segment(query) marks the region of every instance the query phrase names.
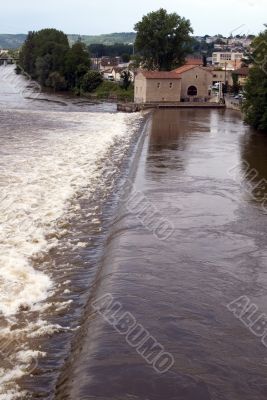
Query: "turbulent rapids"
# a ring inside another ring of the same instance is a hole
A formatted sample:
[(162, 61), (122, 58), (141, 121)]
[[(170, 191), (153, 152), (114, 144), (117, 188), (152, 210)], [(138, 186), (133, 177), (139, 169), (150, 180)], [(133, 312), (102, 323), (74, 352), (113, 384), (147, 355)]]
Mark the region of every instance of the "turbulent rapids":
[[(25, 396), (15, 381), (25, 375), (32, 373), (39, 358), (45, 357), (46, 353), (38, 349), (32, 339), (57, 332), (76, 328), (47, 321), (45, 315), (49, 312), (65, 310), (73, 300), (67, 296), (72, 294), (71, 280), (53, 276), (59, 272), (54, 270), (52, 252), (65, 254), (81, 250), (90, 246), (90, 237), (70, 240), (70, 233), (75, 239), (75, 225), (70, 224), (72, 220), (77, 220), (82, 215), (87, 224), (91, 224), (101, 229), (101, 223), (97, 215), (98, 205), (95, 200), (96, 194), (104, 200), (112, 191), (123, 159), (140, 124), (141, 116), (128, 116), (114, 112), (114, 106), (94, 106), (87, 103), (63, 98), (58, 99), (54, 96), (35, 96), (33, 100), (23, 98), (11, 78), (11, 74), (2, 75), (5, 67), (1, 67), (0, 132), (0, 187), (0, 216), (1, 220), (0, 237), (0, 314), (1, 322), (0, 339), (2, 355), (0, 374), (0, 399), (16, 398), (20, 395)], [(103, 172), (109, 159), (113, 161), (109, 165), (109, 176), (114, 177), (107, 182), (103, 178)], [(64, 293), (64, 301), (57, 301), (60, 297), (58, 293)]]

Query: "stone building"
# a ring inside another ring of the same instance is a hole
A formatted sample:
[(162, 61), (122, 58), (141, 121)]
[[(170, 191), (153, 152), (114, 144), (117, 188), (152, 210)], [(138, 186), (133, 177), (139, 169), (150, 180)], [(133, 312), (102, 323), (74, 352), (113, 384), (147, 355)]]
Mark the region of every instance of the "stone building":
[(175, 72), (148, 71), (140, 71), (135, 78), (135, 103), (151, 103), (155, 102), (159, 103), (168, 102), (180, 102), (181, 98), (181, 77)]
[(181, 101), (209, 101), (211, 94), (211, 90), (213, 79), (213, 75), (211, 71), (207, 68), (199, 66), (189, 65), (185, 65), (172, 71), (181, 77)]

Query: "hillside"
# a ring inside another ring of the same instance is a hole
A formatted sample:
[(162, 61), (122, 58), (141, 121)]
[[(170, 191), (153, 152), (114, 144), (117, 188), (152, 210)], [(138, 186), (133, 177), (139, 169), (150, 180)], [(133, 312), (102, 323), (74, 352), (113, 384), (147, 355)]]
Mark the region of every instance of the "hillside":
[[(112, 45), (116, 43), (121, 43), (125, 44), (134, 43), (136, 34), (133, 32), (123, 32), (121, 33), (116, 33), (97, 35), (93, 36), (87, 35), (81, 35), (81, 37), (82, 41), (86, 43), (88, 45), (92, 44), (96, 44)], [(79, 35), (68, 35), (70, 43), (74, 43), (78, 39)]]
[(14, 49), (18, 48), (22, 45), (25, 40), (26, 36), (25, 34), (0, 34), (0, 49)]
[[(135, 33), (131, 32), (124, 32), (120, 33), (116, 33), (98, 35), (92, 36), (94, 35), (82, 35), (81, 37), (82, 41), (86, 43), (87, 45), (95, 43), (100, 44), (111, 45), (117, 43), (125, 43), (123, 44), (133, 43), (135, 40)], [(21, 47), (26, 37), (26, 34), (0, 34), (0, 49), (15, 49)], [(68, 35), (69, 40), (72, 45), (80, 36), (76, 34)]]

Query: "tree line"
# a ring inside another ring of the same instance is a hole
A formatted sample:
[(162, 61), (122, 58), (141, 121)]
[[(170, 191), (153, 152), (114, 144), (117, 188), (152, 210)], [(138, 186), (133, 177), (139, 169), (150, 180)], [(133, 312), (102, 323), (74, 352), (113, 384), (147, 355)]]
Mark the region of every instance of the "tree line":
[(98, 58), (107, 57), (114, 57), (118, 56), (122, 58), (123, 61), (128, 62), (129, 62), (134, 52), (134, 48), (133, 44), (129, 44), (117, 43), (113, 45), (95, 44), (90, 44), (88, 47), (89, 51), (93, 58), (94, 57)]
[(258, 130), (267, 131), (267, 29), (266, 29), (255, 38), (252, 45), (253, 51), (250, 57), (251, 67), (249, 70), (249, 74), (247, 82), (245, 86), (245, 95), (246, 99), (244, 103), (243, 109), (245, 113), (245, 119), (248, 124)]
[(44, 29), (36, 32), (29, 32), (19, 55), (19, 61), (17, 69), (18, 74), (22, 70), (28, 73), (31, 77), (39, 82), (42, 86), (52, 88), (55, 90), (74, 90), (78, 91), (82, 90), (86, 91), (93, 90), (102, 80), (102, 76), (96, 71), (90, 71), (91, 61), (88, 49), (84, 43), (78, 42), (70, 46), (67, 35), (61, 31), (54, 29)]

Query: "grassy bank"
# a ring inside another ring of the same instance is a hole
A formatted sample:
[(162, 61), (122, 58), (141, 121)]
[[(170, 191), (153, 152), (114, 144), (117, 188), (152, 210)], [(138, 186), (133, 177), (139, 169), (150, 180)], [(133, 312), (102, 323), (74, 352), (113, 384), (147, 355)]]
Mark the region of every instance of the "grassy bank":
[(128, 89), (128, 90), (123, 89), (120, 85), (114, 82), (107, 81), (103, 81), (93, 92), (89, 93), (84, 93), (85, 96), (90, 98), (102, 100), (116, 100), (121, 101), (132, 102), (134, 99), (134, 88), (132, 84)]

